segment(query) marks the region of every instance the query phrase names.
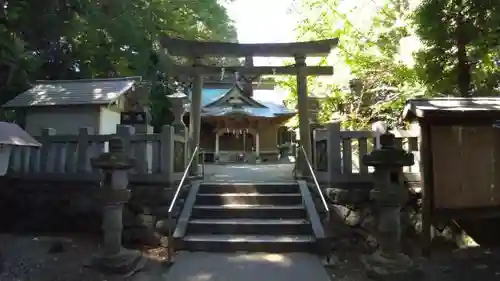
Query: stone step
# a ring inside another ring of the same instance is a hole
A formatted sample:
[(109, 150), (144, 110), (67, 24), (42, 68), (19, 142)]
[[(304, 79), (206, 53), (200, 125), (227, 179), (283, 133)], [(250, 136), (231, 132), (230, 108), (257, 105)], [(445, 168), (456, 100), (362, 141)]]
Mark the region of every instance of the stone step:
[(296, 235), (308, 235), (312, 234), (312, 229), (310, 223), (304, 219), (194, 219), (189, 221), (187, 232), (188, 234), (244, 234), (249, 235), (256, 234)]
[(303, 205), (284, 205), (280, 206), (272, 205), (255, 205), (233, 204), (228, 204), (224, 205), (194, 205), (191, 214), (191, 219), (202, 218), (221, 218), (219, 219), (228, 218), (239, 219), (243, 218), (252, 219), (258, 218), (263, 219), (302, 219), (306, 218), (306, 211)]
[(299, 191), (298, 184), (293, 182), (287, 183), (264, 183), (249, 183), (227, 182), (223, 182), (215, 183), (203, 182), (200, 187), (199, 194), (203, 194), (208, 193), (208, 194), (219, 193), (298, 193)]
[(227, 252), (238, 251), (261, 252), (315, 252), (315, 240), (312, 236), (306, 235), (293, 235), (289, 236), (283, 235), (276, 236), (266, 235), (188, 235), (183, 238), (180, 246), (183, 250), (194, 251)]
[(202, 194), (198, 194), (196, 200), (195, 204), (204, 205), (213, 205), (236, 204), (246, 204), (255, 205), (259, 204), (272, 205), (298, 205), (302, 203), (302, 197), (300, 193), (221, 193), (213, 193), (211, 194), (207, 193)]

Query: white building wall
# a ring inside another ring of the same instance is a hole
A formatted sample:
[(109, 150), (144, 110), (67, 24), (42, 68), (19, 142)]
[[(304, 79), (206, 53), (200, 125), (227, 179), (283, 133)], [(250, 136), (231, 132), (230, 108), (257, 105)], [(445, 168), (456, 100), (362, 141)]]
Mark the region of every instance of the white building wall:
[[(99, 134), (104, 135), (111, 134), (115, 134), (116, 132), (116, 126), (121, 123), (120, 122), (120, 113), (111, 110), (105, 107), (101, 107), (100, 109), (99, 122)], [(109, 151), (109, 144), (107, 141), (104, 145), (104, 151), (107, 152)]]
[(78, 134), (79, 128), (86, 127), (90, 127), (92, 133), (97, 133), (99, 129), (99, 109), (95, 106), (85, 106), (79, 107), (75, 106), (71, 107), (62, 107), (52, 106), (50, 107), (30, 108), (26, 110), (25, 129), (31, 136), (40, 136), (43, 128), (51, 128), (55, 129), (57, 134)]
[(104, 107), (101, 107), (100, 111), (99, 122), (99, 134), (103, 135), (106, 134), (115, 134), (116, 132), (116, 126), (121, 123), (120, 122), (120, 113), (116, 112)]

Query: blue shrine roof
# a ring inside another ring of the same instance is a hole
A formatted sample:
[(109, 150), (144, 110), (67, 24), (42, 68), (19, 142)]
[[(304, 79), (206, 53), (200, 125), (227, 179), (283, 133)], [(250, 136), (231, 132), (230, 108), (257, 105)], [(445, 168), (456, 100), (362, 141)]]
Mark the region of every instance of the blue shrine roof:
[(205, 88), (202, 92), (202, 107), (204, 107), (213, 102), (219, 99), (227, 93), (230, 89), (231, 88), (219, 89), (209, 89)]
[(287, 108), (283, 105), (284, 93), (279, 93), (275, 90), (263, 89), (255, 89), (251, 99), (263, 106), (254, 106), (245, 104), (242, 106), (237, 108), (229, 106), (217, 106), (213, 103), (222, 98), (234, 88), (204, 88), (202, 92), (202, 116), (223, 116), (231, 114), (240, 113), (246, 115), (257, 117), (266, 117), (271, 118), (286, 115), (292, 116), (297, 112)]

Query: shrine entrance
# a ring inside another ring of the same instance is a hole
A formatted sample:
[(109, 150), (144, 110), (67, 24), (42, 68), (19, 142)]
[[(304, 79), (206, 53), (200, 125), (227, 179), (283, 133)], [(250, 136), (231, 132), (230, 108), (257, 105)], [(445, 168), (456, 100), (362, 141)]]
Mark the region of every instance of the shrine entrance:
[(252, 134), (246, 130), (240, 130), (238, 131), (234, 131), (224, 132), (221, 134), (217, 134), (216, 142), (219, 142), (219, 147), (216, 147), (216, 153), (222, 151), (230, 151), (246, 153), (246, 152), (255, 151), (255, 145), (254, 138)]
[(215, 147), (215, 153), (218, 157), (217, 162), (247, 162), (250, 154), (256, 153), (255, 131), (248, 128), (242, 129), (231, 129), (228, 128), (224, 129), (220, 129), (216, 132)]
[[(312, 75), (333, 75), (333, 66), (306, 66), (306, 57), (326, 57), (338, 43), (338, 39), (293, 43), (255, 44), (244, 44), (220, 42), (194, 41), (164, 37), (160, 42), (165, 51), (161, 55), (162, 62), (168, 73), (175, 75), (189, 75), (192, 79), (189, 123), (190, 150), (193, 151), (200, 146), (200, 134), (202, 111), (202, 105), (203, 77), (207, 75), (214, 75), (228, 73), (234, 73), (248, 81), (252, 81), (264, 75), (295, 75), (297, 79), (297, 89), (300, 140), (304, 153), (299, 154), (297, 162), (297, 169), (301, 175), (307, 175), (309, 171), (304, 156), (311, 160), (311, 139), (308, 109), (307, 76)], [(254, 66), (253, 57), (291, 57), (295, 58), (295, 64), (290, 66)], [(231, 57), (244, 58), (244, 66), (203, 65), (202, 59), (207, 57)], [(240, 131), (248, 128), (242, 127), (233, 128), (225, 126), (226, 132), (221, 131), (216, 137), (216, 153), (220, 154), (221, 142), (230, 137), (231, 132), (236, 137), (235, 131), (240, 137)], [(259, 135), (257, 131), (250, 139), (246, 132), (241, 145), (245, 151), (248, 147), (247, 141), (251, 141), (258, 157), (259, 155)], [(191, 175), (197, 175), (199, 162), (198, 155), (195, 155)], [(186, 57), (190, 62), (186, 64), (174, 63), (174, 57)], [(253, 87), (248, 82), (244, 87)], [(219, 115), (224, 118), (224, 114)], [(238, 143), (233, 141), (234, 145)]]

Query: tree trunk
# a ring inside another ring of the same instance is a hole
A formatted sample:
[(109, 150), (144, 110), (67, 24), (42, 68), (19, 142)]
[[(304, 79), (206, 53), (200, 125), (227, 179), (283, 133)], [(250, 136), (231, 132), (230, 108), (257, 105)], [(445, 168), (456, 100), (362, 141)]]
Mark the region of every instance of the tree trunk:
[(4, 64), (0, 64), (0, 91), (6, 87), (10, 80), (12, 75), (12, 69), (10, 65)]
[(471, 77), (471, 71), (466, 48), (468, 43), (468, 39), (465, 30), (463, 15), (459, 13), (456, 18), (457, 26), (456, 34), (457, 54), (458, 63), (457, 64), (457, 82), (459, 91), (461, 97), (468, 97), (472, 95), (470, 91)]

